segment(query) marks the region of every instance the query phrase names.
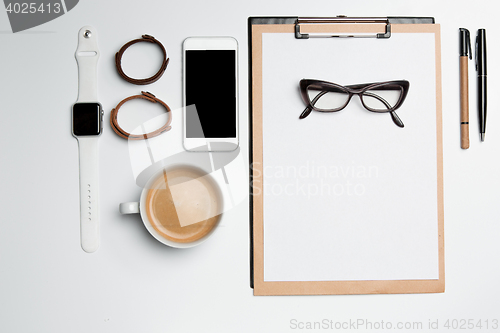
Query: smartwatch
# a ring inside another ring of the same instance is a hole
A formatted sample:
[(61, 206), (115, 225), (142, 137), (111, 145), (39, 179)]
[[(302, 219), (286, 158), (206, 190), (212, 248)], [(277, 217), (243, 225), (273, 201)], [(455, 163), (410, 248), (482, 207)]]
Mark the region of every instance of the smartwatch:
[(98, 139), (102, 132), (103, 114), (102, 106), (97, 100), (97, 63), (100, 55), (97, 43), (97, 30), (90, 26), (85, 26), (78, 32), (78, 44), (75, 56), (77, 62), (79, 86), (78, 91), (78, 98), (72, 109), (72, 134), (78, 140), (79, 156), (79, 177), (80, 199), (80, 236), (82, 249), (87, 253), (95, 252), (99, 246), (99, 209), (98, 200), (99, 196), (98, 171), (99, 167), (98, 158)]

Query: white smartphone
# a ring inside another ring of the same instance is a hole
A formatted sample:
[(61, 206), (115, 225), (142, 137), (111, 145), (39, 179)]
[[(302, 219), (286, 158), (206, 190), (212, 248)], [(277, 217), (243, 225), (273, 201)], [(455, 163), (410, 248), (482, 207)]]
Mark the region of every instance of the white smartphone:
[(238, 111), (238, 44), (235, 38), (229, 37), (189, 37), (183, 41), (183, 115), (184, 122), (183, 135), (184, 148), (189, 151), (233, 151), (239, 146)]

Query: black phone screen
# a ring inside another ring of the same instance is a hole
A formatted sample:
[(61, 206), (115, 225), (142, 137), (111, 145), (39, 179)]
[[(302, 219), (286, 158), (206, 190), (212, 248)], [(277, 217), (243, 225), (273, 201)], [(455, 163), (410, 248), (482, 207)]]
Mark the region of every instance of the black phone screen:
[(185, 67), (186, 123), (186, 138), (236, 138), (236, 61), (235, 50), (186, 50), (185, 57)]

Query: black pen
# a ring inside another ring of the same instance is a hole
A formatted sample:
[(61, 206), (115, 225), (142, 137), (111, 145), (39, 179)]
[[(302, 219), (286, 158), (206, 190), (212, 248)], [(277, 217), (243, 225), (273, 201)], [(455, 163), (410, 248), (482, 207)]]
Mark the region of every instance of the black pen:
[(477, 33), (476, 40), (476, 68), (478, 81), (478, 107), (479, 119), (480, 133), (481, 141), (484, 141), (486, 123), (487, 109), (487, 77), (486, 44), (486, 34), (485, 29), (479, 29)]

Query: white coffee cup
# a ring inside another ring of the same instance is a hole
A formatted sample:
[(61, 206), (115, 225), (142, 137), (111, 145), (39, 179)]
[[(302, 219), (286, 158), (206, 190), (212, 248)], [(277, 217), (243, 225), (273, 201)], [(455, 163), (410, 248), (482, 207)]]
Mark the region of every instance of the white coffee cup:
[[(142, 191), (139, 202), (126, 202), (119, 205), (120, 214), (134, 214), (139, 213), (146, 228), (151, 235), (163, 244), (176, 248), (189, 248), (200, 244), (213, 234), (219, 225), (223, 210), (223, 203), (221, 191), (215, 180), (208, 174), (201, 169), (190, 166), (177, 166), (160, 170), (151, 177)], [(171, 235), (183, 235), (176, 237)], [(187, 236), (194, 233), (192, 237)]]

